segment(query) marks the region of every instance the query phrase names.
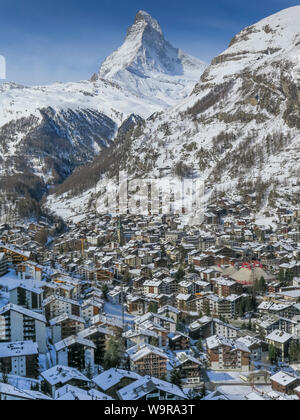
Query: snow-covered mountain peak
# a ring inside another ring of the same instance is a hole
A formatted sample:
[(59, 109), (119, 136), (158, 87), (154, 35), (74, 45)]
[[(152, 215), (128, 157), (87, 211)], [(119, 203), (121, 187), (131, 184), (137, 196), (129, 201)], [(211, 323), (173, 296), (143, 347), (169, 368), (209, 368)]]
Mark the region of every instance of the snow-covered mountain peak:
[[(198, 177), (205, 181), (206, 189), (205, 199), (216, 196), (224, 197), (229, 191), (239, 197), (240, 202), (250, 203), (257, 210), (264, 212), (268, 205), (271, 215), (275, 203), (285, 204), (287, 200), (294, 205), (299, 203), (299, 171), (300, 151), (299, 147), (300, 113), (300, 6), (285, 10), (246, 28), (234, 37), (227, 50), (213, 60), (211, 64), (202, 75), (192, 94), (175, 105), (142, 121), (130, 116), (125, 122), (104, 160), (94, 161), (95, 179), (102, 184), (98, 175), (100, 167), (104, 175), (113, 185), (118, 172), (123, 169), (134, 179), (163, 177), (163, 175), (183, 177)], [(97, 188), (88, 179), (89, 171), (77, 175), (55, 195), (49, 197), (48, 206), (63, 217), (71, 215), (78, 216), (91, 209), (90, 195)], [(140, 83), (144, 80), (146, 92), (148, 79), (128, 76), (128, 68), (113, 74), (117, 53), (110, 58), (111, 68), (114, 79)], [(150, 62), (147, 54), (155, 50), (143, 40), (141, 35), (138, 48), (147, 47), (144, 57)], [(70, 185), (78, 186), (78, 179), (88, 178), (78, 197), (78, 190)], [(150, 71), (152, 81), (163, 80), (164, 75)], [(185, 63), (187, 55), (182, 52), (181, 61), (185, 70), (192, 65)], [(169, 76), (170, 83), (176, 78)], [(110, 163), (105, 170), (105, 161)], [(140, 25), (148, 26), (141, 20)], [(135, 57), (133, 63), (139, 63)], [(99, 189), (99, 201), (102, 194)], [(69, 198), (74, 193), (76, 198)], [(145, 28), (142, 33), (148, 33)]]
[(144, 11), (139, 11), (136, 16), (135, 19), (134, 27), (138, 28), (143, 26), (148, 25), (152, 28), (151, 29), (156, 31), (162, 35), (163, 35), (162, 29), (160, 25), (157, 20), (153, 18), (150, 14)]
[(214, 82), (228, 79), (239, 72), (244, 70), (248, 65), (250, 71), (256, 71), (260, 68), (264, 68), (272, 63), (281, 62), (285, 60), (292, 61), (296, 67), (300, 68), (300, 28), (299, 24), (300, 20), (300, 6), (296, 6), (281, 11), (264, 19), (253, 25), (245, 28), (233, 38), (227, 50), (213, 60), (211, 65), (202, 79), (207, 82), (214, 80)]
[(177, 101), (189, 95), (194, 85), (199, 79), (206, 67), (206, 64), (199, 60), (174, 47), (165, 39), (159, 23), (146, 12), (140, 11), (136, 15), (134, 24), (128, 30), (125, 41), (122, 46), (105, 60), (100, 69), (98, 77), (102, 79), (106, 79), (117, 82), (121, 86), (127, 89), (140, 97), (155, 97), (160, 100), (163, 107), (172, 105)]
[(260, 21), (256, 24), (246, 28), (237, 35), (231, 42), (230, 48), (237, 51), (248, 50), (246, 51), (254, 52), (260, 50), (268, 49), (288, 50), (296, 46), (298, 37), (300, 34), (300, 28), (299, 24), (300, 20), (300, 6), (293, 7), (283, 10)]

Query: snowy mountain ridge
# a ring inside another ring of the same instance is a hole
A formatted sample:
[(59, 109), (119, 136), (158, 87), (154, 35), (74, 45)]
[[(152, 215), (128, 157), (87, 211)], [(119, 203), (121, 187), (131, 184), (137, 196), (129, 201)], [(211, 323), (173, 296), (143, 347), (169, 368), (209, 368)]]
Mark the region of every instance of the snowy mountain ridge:
[[(247, 201), (251, 197), (255, 197), (253, 205), (259, 212), (263, 212), (276, 201), (284, 205), (288, 202), (296, 206), (300, 199), (300, 144), (300, 5), (282, 11), (246, 28), (233, 38), (227, 50), (214, 59), (211, 64), (202, 75), (191, 95), (172, 107), (148, 120), (143, 127), (139, 126), (129, 141), (117, 140), (111, 150), (111, 155), (119, 157), (114, 169), (110, 167), (104, 176), (115, 182), (111, 175), (118, 169), (127, 171), (132, 178), (157, 177), (161, 168), (169, 168), (171, 176), (192, 174), (206, 181), (206, 198), (209, 199), (216, 195), (231, 193)], [(49, 196), (48, 205), (53, 211), (68, 215), (82, 214), (91, 208), (91, 196), (95, 202), (96, 185), (88, 192), (89, 185), (79, 194), (72, 195), (71, 179), (67, 189), (58, 195)], [(101, 191), (101, 177), (98, 183)]]
[[(131, 46), (136, 44), (138, 48), (130, 49), (130, 84), (127, 79), (110, 77), (104, 70), (108, 68), (108, 59), (103, 65), (99, 74), (86, 81), (67, 83), (55, 83), (49, 86), (28, 87), (13, 83), (0, 84), (0, 185), (2, 177), (21, 177), (24, 172), (38, 178), (41, 194), (50, 186), (62, 181), (71, 174), (74, 169), (89, 162), (102, 150), (110, 146), (120, 126), (132, 113), (145, 118), (167, 107), (177, 99), (185, 97), (189, 94), (205, 68), (204, 64), (174, 48), (164, 40), (163, 34), (158, 22), (144, 12), (139, 12), (136, 21), (129, 31), (127, 39)], [(110, 71), (120, 74), (120, 65), (127, 73), (128, 61), (126, 54), (118, 57), (118, 62), (111, 63)], [(194, 69), (186, 76), (178, 70), (180, 66)], [(152, 36), (161, 43), (158, 48), (150, 42)], [(10, 183), (7, 179), (2, 183), (4, 190), (8, 184), (13, 185), (14, 181)], [(173, 80), (169, 80), (168, 70), (176, 75)], [(142, 63), (134, 74), (134, 63)], [(138, 85), (138, 90), (131, 89), (132, 85)], [(141, 57), (141, 44), (144, 57)], [(146, 80), (145, 84), (139, 81)]]
[(104, 61), (99, 71), (99, 77), (116, 82), (133, 93), (143, 97), (155, 97), (159, 99), (163, 107), (173, 105), (177, 101), (190, 94), (196, 81), (207, 66), (205, 63), (187, 54), (181, 50), (173, 47), (170, 43), (166, 41), (159, 23), (146, 12), (140, 11), (136, 16), (134, 25), (129, 28), (124, 44), (115, 52)]

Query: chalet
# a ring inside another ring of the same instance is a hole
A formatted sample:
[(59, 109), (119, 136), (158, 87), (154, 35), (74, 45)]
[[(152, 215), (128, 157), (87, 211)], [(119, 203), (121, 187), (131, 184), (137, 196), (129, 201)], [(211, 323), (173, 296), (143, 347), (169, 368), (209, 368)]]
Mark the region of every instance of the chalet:
[(194, 257), (192, 262), (195, 267), (210, 267), (215, 265), (215, 257), (211, 255), (202, 255), (198, 257)]
[(145, 320), (144, 322), (140, 323), (138, 328), (145, 331), (150, 331), (155, 333), (157, 338), (157, 345), (160, 347), (166, 347), (168, 343), (168, 332), (166, 328), (157, 323), (152, 320)]
[(124, 263), (130, 267), (131, 268), (140, 268), (142, 264), (142, 259), (139, 257), (135, 255), (129, 255), (124, 258)]
[(57, 401), (109, 401), (113, 400), (113, 398), (97, 390), (93, 389), (86, 390), (70, 385), (66, 385), (56, 390), (55, 399)]
[(111, 283), (113, 279), (113, 272), (110, 270), (103, 267), (101, 268), (96, 268), (94, 274), (94, 279), (93, 279), (95, 283), (106, 284), (111, 284)]
[(254, 362), (261, 361), (262, 358), (263, 344), (261, 340), (257, 338), (249, 336), (239, 337), (238, 341), (246, 346), (251, 352), (251, 360)]
[(193, 282), (187, 281), (181, 281), (178, 285), (178, 292), (181, 294), (195, 294), (195, 287)]
[(104, 302), (103, 300), (97, 297), (92, 297), (90, 298), (85, 300), (81, 303), (80, 308), (80, 316), (85, 319), (86, 322), (89, 322), (93, 316), (95, 316), (100, 313), (102, 313)]
[(41, 281), (42, 279), (43, 271), (43, 267), (40, 265), (34, 262), (30, 261), (26, 261), (18, 265), (17, 269), (18, 273), (18, 276), (20, 280), (24, 280), (31, 279), (35, 281)]
[(127, 310), (129, 314), (134, 315), (143, 315), (146, 311), (147, 303), (147, 299), (143, 297), (133, 295), (129, 295), (126, 297), (127, 303)]
[(213, 336), (206, 339), (208, 353), (209, 365), (212, 370), (221, 371), (236, 371), (248, 372), (250, 368), (250, 356), (251, 352), (245, 345), (241, 343), (237, 340), (233, 340), (222, 337)]
[(236, 327), (232, 325), (222, 321), (218, 319), (213, 319), (213, 334), (211, 335), (215, 335), (231, 339), (237, 338), (239, 329)]
[(172, 350), (177, 351), (182, 350), (186, 350), (190, 348), (190, 340), (189, 336), (181, 332), (176, 332), (174, 333), (169, 333), (168, 337), (169, 339), (169, 346)]
[(167, 277), (162, 280), (163, 284), (162, 287), (164, 295), (165, 294), (169, 295), (173, 294), (177, 292), (177, 283), (175, 279), (171, 277)]
[(126, 341), (126, 348), (130, 348), (136, 345), (152, 344), (159, 345), (159, 341), (160, 336), (159, 335), (156, 331), (149, 329), (145, 329), (145, 328), (144, 324), (140, 329), (136, 330), (129, 330), (122, 334)]
[(0, 401), (39, 401), (44, 400), (48, 401), (52, 400), (52, 398), (40, 392), (36, 391), (20, 389), (15, 386), (10, 385), (8, 384), (0, 383)]
[(219, 270), (214, 267), (210, 268), (202, 269), (200, 273), (201, 279), (207, 282), (209, 282), (212, 278), (217, 277), (221, 276), (220, 275)]
[(22, 306), (28, 309), (33, 310), (42, 310), (43, 294), (43, 289), (35, 286), (36, 285), (29, 283), (20, 284), (19, 286), (13, 288), (9, 291), (10, 297), (10, 302), (16, 305)]
[(46, 343), (46, 319), (43, 315), (16, 305), (12, 304), (12, 303), (0, 308), (0, 342), (30, 341), (37, 342), (38, 346), (39, 352), (44, 354), (48, 351)]
[(37, 344), (30, 341), (26, 341), (22, 342), (16, 342), (0, 343), (0, 371), (5, 373), (23, 377), (36, 378), (39, 376), (38, 369), (38, 348)]
[(164, 318), (170, 319), (174, 321), (177, 324), (180, 314), (180, 311), (176, 308), (172, 306), (168, 305), (167, 305), (158, 309), (158, 315), (160, 315)]
[(52, 341), (54, 344), (67, 338), (72, 335), (76, 335), (85, 328), (85, 321), (83, 318), (68, 314), (64, 314), (50, 320), (49, 323), (51, 329), (51, 333)]
[(144, 287), (143, 285), (146, 279), (142, 277), (137, 277), (133, 279), (133, 281), (132, 285), (135, 292), (142, 291), (143, 291), (143, 287)]
[(91, 382), (88, 378), (76, 369), (72, 368), (72, 367), (56, 365), (48, 370), (41, 373), (41, 376), (49, 392), (54, 397), (57, 390), (58, 389), (65, 385), (70, 385), (79, 387), (83, 389), (87, 389)]
[(189, 309), (189, 305), (193, 300), (193, 295), (189, 294), (181, 294), (183, 293), (176, 295), (176, 306), (178, 310), (183, 311), (188, 311)]
[(96, 348), (95, 344), (91, 341), (80, 337), (81, 336), (71, 336), (53, 345), (56, 352), (56, 360), (58, 365), (69, 366), (77, 369), (81, 371), (86, 370), (89, 368), (94, 369), (94, 352)]
[(99, 375), (93, 378), (94, 383), (100, 391), (103, 391), (110, 396), (117, 399), (117, 394), (119, 390), (141, 379), (140, 375), (134, 372), (124, 370), (122, 369), (112, 368), (105, 371)]
[(166, 377), (167, 371), (167, 367), (168, 357), (160, 348), (149, 345), (145, 345), (141, 346), (135, 346), (126, 351), (129, 355), (130, 360), (131, 370), (143, 376), (148, 375), (153, 376), (157, 378), (162, 378)]
[(266, 341), (269, 345), (273, 345), (276, 348), (281, 359), (284, 363), (285, 360), (288, 356), (288, 351), (289, 345), (293, 338), (293, 336), (292, 335), (280, 330), (275, 330), (267, 336), (266, 337)]
[(300, 378), (292, 375), (288, 373), (281, 371), (270, 377), (272, 388), (274, 391), (289, 395), (294, 393), (294, 391), (300, 384)]
[(195, 295), (204, 293), (212, 291), (211, 290), (211, 286), (209, 282), (204, 281), (200, 280), (197, 280), (194, 282), (195, 294), (197, 294)]
[(295, 314), (295, 309), (293, 305), (288, 303), (272, 302), (263, 301), (258, 307), (257, 310), (260, 314), (273, 314), (282, 317), (292, 318)]
[(186, 400), (187, 398), (183, 391), (177, 386), (164, 381), (155, 377), (145, 376), (140, 379), (126, 386), (118, 391), (118, 399), (131, 401), (146, 400), (152, 401), (155, 400), (159, 401)]
[(11, 262), (14, 266), (17, 266), (21, 263), (29, 260), (31, 255), (32, 254), (28, 251), (24, 251), (19, 249), (12, 246), (0, 245), (0, 253), (5, 253), (7, 260)]
[(181, 379), (188, 385), (198, 385), (202, 382), (203, 378), (202, 371), (202, 363), (197, 359), (189, 354), (180, 351), (177, 355), (175, 362), (180, 374)]
[(107, 342), (110, 338), (116, 336), (113, 332), (107, 328), (105, 328), (98, 326), (92, 326), (88, 328), (79, 332), (77, 335), (80, 338), (91, 341), (95, 345), (94, 356), (94, 361), (96, 365), (102, 365), (104, 361), (104, 357), (106, 345)]
[(213, 319), (209, 317), (205, 316), (200, 319), (193, 322), (189, 325), (189, 331), (190, 337), (194, 340), (196, 340), (210, 337), (210, 336), (214, 335), (213, 323)]
[(233, 309), (232, 304), (229, 298), (221, 298), (215, 295), (208, 295), (200, 299), (198, 306), (198, 311), (214, 317), (222, 317), (227, 319), (231, 319), (233, 315)]
[(144, 290), (144, 294), (146, 295), (151, 294), (158, 295), (164, 292), (164, 286), (162, 281), (158, 280), (148, 280), (143, 283)]
[(80, 317), (81, 315), (81, 307), (80, 303), (76, 300), (69, 299), (56, 295), (54, 295), (44, 300), (43, 305), (45, 312), (46, 319), (49, 320), (64, 314), (73, 315)]
[(107, 328), (114, 332), (118, 332), (116, 333), (121, 334), (123, 333), (123, 324), (121, 319), (111, 316), (100, 314), (98, 314), (91, 319), (91, 325), (106, 327)]
[(214, 288), (214, 292), (217, 296), (222, 297), (227, 297), (233, 294), (242, 294), (243, 290), (242, 291), (242, 286), (235, 281), (223, 278), (224, 277), (218, 277), (220, 278), (211, 279), (210, 282)]

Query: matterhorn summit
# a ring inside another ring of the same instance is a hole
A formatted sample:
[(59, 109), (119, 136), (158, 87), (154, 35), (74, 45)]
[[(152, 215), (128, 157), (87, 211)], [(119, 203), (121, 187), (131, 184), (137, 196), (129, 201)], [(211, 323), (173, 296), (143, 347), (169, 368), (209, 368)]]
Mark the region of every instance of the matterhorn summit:
[(164, 105), (171, 105), (175, 102), (189, 95), (194, 85), (199, 79), (206, 67), (205, 63), (187, 54), (181, 50), (172, 46), (164, 37), (160, 24), (146, 12), (140, 10), (136, 15), (134, 24), (129, 29), (124, 44), (115, 52), (106, 59), (102, 65), (99, 72), (99, 78), (113, 81), (140, 97), (155, 97)]

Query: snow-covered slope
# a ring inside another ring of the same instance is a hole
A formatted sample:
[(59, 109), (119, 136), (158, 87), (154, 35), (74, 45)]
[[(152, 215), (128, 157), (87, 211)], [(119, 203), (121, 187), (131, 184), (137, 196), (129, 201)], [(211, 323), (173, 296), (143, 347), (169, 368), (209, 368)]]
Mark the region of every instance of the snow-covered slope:
[(205, 63), (187, 54), (181, 50), (173, 47), (170, 43), (166, 41), (159, 23), (144, 11), (140, 11), (136, 16), (134, 25), (129, 28), (124, 44), (115, 52), (105, 60), (100, 69), (99, 73), (99, 77), (116, 82), (133, 93), (144, 98), (154, 98), (158, 99), (162, 107), (171, 105), (190, 94), (196, 82), (207, 66)]
[[(172, 174), (193, 173), (206, 181), (207, 197), (229, 191), (245, 199), (257, 196), (254, 205), (258, 211), (265, 211), (268, 206), (277, 205), (286, 200), (295, 205), (299, 205), (300, 191), (300, 147), (300, 5), (280, 12), (246, 28), (231, 41), (229, 48), (213, 60), (195, 87), (191, 95), (163, 113), (159, 113), (151, 118), (133, 133), (130, 140), (118, 139), (111, 150), (112, 157), (118, 156), (114, 169), (126, 169), (132, 177), (157, 176), (159, 168), (169, 168)], [(69, 206), (74, 214), (85, 211), (91, 202), (90, 185), (82, 186), (83, 195), (75, 193), (75, 201), (72, 201), (72, 183), (69, 182), (66, 195), (49, 197), (48, 203), (53, 211), (60, 207), (60, 215)], [(105, 175), (111, 177), (115, 172), (111, 166)], [(92, 190), (95, 199), (96, 184)]]
[[(14, 177), (19, 179), (26, 172), (25, 183), (29, 174), (39, 179), (41, 196), (49, 186), (65, 180), (75, 168), (90, 161), (104, 148), (110, 146), (120, 125), (133, 113), (144, 118), (168, 106), (170, 102), (166, 99), (169, 95), (172, 101), (176, 98), (183, 98), (189, 94), (205, 67), (203, 63), (170, 46), (164, 39), (159, 24), (146, 13), (139, 13), (128, 37), (131, 47), (136, 44), (137, 48), (130, 48), (130, 66), (126, 55), (118, 52), (115, 60), (106, 60), (97, 76), (93, 76), (91, 80), (74, 83), (56, 83), (50, 86), (27, 87), (11, 83), (0, 85), (0, 184), (4, 188), (8, 185), (13, 186), (14, 180), (6, 177)], [(131, 80), (122, 79), (122, 70), (131, 67)], [(139, 68), (139, 74), (134, 74), (134, 63), (138, 64), (142, 58), (142, 64)], [(136, 91), (132, 87), (133, 82), (139, 87)], [(145, 84), (138, 83), (140, 79), (147, 80)], [(113, 72), (117, 73), (120, 77), (112, 77)], [(161, 45), (155, 45), (160, 39)]]

